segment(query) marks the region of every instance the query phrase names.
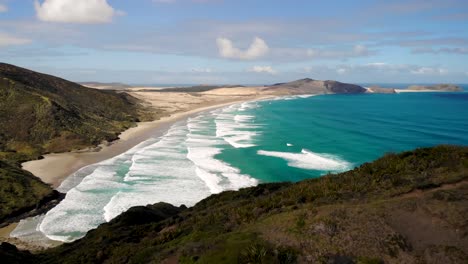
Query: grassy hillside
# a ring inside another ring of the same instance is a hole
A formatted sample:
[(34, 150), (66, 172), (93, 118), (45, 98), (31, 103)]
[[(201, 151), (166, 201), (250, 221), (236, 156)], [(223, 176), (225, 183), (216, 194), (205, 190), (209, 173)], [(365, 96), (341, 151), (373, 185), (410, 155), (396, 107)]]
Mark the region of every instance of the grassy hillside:
[(28, 210), (34, 209), (44, 197), (51, 196), (53, 193), (51, 188), (42, 182), (32, 174), (20, 169), (5, 162), (0, 161), (0, 223), (2, 223), (7, 216), (18, 215)]
[(61, 152), (88, 147), (99, 144), (104, 140), (110, 141), (116, 139), (120, 132), (134, 125), (137, 120), (152, 118), (140, 105), (136, 99), (126, 94), (92, 89), (52, 76), (39, 73), (0, 62), (0, 226), (9, 217), (34, 208), (52, 194), (52, 189), (31, 174), (23, 171), (19, 167), (21, 162), (38, 158), (43, 154), (51, 152)]
[(295, 183), (264, 184), (256, 187), (214, 195), (188, 209), (161, 203), (152, 206), (132, 208), (109, 223), (89, 232), (85, 238), (36, 255), (18, 251), (5, 243), (0, 248), (0, 255), (4, 260), (43, 263), (254, 263), (465, 263), (468, 256), (468, 147), (439, 146), (398, 154), (391, 154), (348, 172)]
[(37, 158), (43, 153), (67, 151), (98, 144), (104, 140), (114, 140), (120, 132), (132, 126), (134, 122), (147, 117), (137, 100), (124, 93), (117, 93), (110, 91), (101, 91), (89, 88), (55, 77), (31, 71), (8, 64), (0, 64), (0, 159), (15, 161), (23, 161)]

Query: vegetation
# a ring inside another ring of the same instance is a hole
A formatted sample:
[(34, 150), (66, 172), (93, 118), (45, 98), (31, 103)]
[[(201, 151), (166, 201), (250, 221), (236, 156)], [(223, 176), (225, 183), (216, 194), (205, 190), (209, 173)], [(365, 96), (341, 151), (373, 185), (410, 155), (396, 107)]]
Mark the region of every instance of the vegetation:
[(11, 261), (43, 263), (222, 263), (466, 263), (468, 242), (468, 147), (440, 146), (396, 154), (391, 154), (348, 172), (295, 183), (263, 184), (255, 187), (213, 195), (191, 208), (177, 207), (162, 203), (150, 206), (133, 208), (110, 222), (90, 232), (82, 239), (36, 255), (16, 250), (7, 244), (0, 246), (0, 257)]
[(116, 140), (120, 132), (134, 125), (136, 121), (152, 118), (151, 114), (141, 107), (138, 100), (124, 93), (117, 93), (110, 91), (101, 91), (89, 88), (55, 77), (31, 71), (11, 65), (0, 63), (0, 217), (0, 224), (9, 216), (13, 216), (28, 209), (32, 209), (52, 193), (52, 189), (31, 174), (19, 169), (21, 162), (40, 158), (42, 154), (53, 152), (63, 152), (97, 145), (104, 141)]
[(140, 106), (136, 99), (124, 93), (117, 93), (110, 91), (102, 91), (85, 87), (59, 78), (31, 71), (7, 64), (0, 64), (0, 124), (0, 159), (19, 162), (38, 158), (42, 154), (52, 152), (62, 152), (96, 145), (105, 140), (110, 141), (115, 140), (120, 132), (134, 125), (137, 120), (152, 118)]
[(43, 198), (53, 195), (53, 192), (49, 186), (45, 184), (37, 178), (34, 175), (2, 161), (0, 161), (0, 223), (4, 221), (6, 217), (17, 215), (22, 213), (26, 210), (34, 209)]

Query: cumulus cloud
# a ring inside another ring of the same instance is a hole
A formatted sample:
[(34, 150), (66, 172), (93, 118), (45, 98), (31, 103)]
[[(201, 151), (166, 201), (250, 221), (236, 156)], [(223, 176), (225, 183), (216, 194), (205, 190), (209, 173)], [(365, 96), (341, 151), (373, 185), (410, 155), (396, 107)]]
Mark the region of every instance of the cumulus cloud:
[(117, 11), (108, 4), (106, 0), (46, 0), (42, 3), (37, 0), (34, 2), (37, 18), (43, 21), (66, 23), (82, 23), (86, 24), (107, 23), (112, 21), (112, 18), (116, 15), (121, 14), (123, 12)]
[(262, 73), (272, 74), (272, 75), (277, 73), (276, 69), (275, 71), (271, 66), (254, 66), (248, 70), (249, 72)]
[(31, 40), (29, 39), (13, 36), (9, 34), (0, 32), (0, 47), (5, 46), (22, 45), (27, 44), (31, 42)]
[(8, 11), (8, 7), (6, 5), (2, 4), (0, 4), (0, 13), (5, 12), (7, 12)]
[(249, 48), (244, 51), (239, 49), (235, 47), (230, 39), (220, 37), (216, 40), (220, 56), (224, 58), (246, 60), (250, 60), (258, 58), (263, 56), (267, 54), (269, 50), (268, 46), (264, 40), (258, 37), (255, 37)]

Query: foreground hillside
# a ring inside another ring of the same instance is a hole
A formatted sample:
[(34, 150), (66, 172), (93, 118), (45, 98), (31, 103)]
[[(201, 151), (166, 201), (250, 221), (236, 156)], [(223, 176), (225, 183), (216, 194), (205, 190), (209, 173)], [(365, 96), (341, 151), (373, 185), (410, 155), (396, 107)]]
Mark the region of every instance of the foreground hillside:
[(0, 226), (6, 224), (5, 220), (19, 215), (37, 207), (48, 200), (58, 198), (51, 188), (29, 173), (19, 168), (21, 162), (28, 160), (37, 159), (43, 154), (53, 152), (64, 152), (96, 145), (105, 140), (110, 141), (116, 139), (119, 133), (134, 125), (136, 121), (150, 117), (140, 105), (138, 100), (123, 93), (119, 94), (111, 91), (100, 91), (82, 86), (56, 77), (35, 72), (8, 64), (0, 63)]
[(0, 257), (7, 262), (36, 263), (251, 263), (466, 263), (468, 256), (468, 147), (440, 146), (396, 154), (391, 154), (348, 172), (295, 183), (264, 184), (256, 187), (214, 195), (202, 201), (192, 208), (176, 207), (162, 203), (144, 207), (134, 207), (109, 223), (89, 232), (85, 238), (36, 255), (18, 251), (11, 245), (1, 244)]

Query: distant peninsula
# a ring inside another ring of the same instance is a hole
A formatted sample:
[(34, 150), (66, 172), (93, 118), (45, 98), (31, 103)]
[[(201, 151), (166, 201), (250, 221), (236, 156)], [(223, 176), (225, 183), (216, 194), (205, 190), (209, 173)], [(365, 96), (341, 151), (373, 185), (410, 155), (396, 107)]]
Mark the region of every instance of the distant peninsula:
[(378, 85), (374, 85), (366, 88), (368, 93), (377, 93), (392, 94), (396, 93), (417, 92), (460, 92), (464, 90), (459, 86), (451, 84), (434, 84), (432, 85), (411, 85), (406, 88), (392, 88), (382, 87)]
[(412, 85), (407, 88), (408, 90), (419, 91), (443, 91), (458, 92), (463, 91), (461, 87), (456, 85), (450, 84), (438, 84), (436, 85)]

